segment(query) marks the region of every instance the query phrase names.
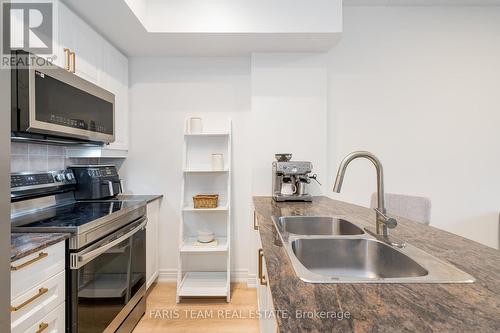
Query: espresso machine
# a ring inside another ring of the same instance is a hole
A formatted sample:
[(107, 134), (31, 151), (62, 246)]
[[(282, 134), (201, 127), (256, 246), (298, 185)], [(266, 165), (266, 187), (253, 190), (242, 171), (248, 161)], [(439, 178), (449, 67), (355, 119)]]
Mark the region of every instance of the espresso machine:
[(272, 167), (272, 187), (273, 199), (278, 202), (293, 201), (299, 201), (312, 202), (312, 196), (309, 192), (309, 185), (312, 179), (313, 180), (317, 181), (317, 174), (311, 175), (312, 169), (312, 163), (307, 161), (291, 161), (292, 154), (287, 153), (285, 154), (275, 154), (276, 161), (273, 162)]

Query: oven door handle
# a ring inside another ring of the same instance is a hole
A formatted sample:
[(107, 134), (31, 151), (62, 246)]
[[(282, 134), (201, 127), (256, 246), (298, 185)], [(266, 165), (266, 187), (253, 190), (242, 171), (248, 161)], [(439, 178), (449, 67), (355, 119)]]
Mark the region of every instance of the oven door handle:
[(84, 265), (96, 257), (102, 254), (111, 248), (122, 242), (141, 230), (145, 227), (148, 221), (146, 217), (145, 217), (140, 225), (139, 225), (130, 231), (116, 239), (96, 249), (86, 253), (81, 254), (81, 252), (76, 254), (76, 263), (72, 260), (71, 264), (73, 269), (77, 269)]

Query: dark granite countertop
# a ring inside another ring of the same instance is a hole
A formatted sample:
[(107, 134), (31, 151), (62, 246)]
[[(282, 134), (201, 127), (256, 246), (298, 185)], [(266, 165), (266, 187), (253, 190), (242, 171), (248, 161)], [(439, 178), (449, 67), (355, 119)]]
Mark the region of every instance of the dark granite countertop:
[(163, 195), (141, 195), (125, 194), (121, 194), (116, 197), (116, 198), (120, 200), (142, 201), (146, 201), (148, 203), (152, 202), (159, 199), (163, 198)]
[[(420, 224), (406, 219), (398, 218), (398, 228), (391, 230), (393, 235), (439, 258), (447, 261), (476, 278), (476, 282), (471, 284), (313, 284), (304, 282), (295, 275), (292, 265), (283, 247), (270, 216), (299, 215), (326, 215), (337, 216), (348, 215), (353, 222), (362, 225), (374, 225), (375, 213), (370, 209), (322, 197), (315, 197), (312, 203), (276, 203), (269, 197), (254, 197), (254, 203), (268, 275), (268, 281), (276, 311), (286, 311), (288, 317), (278, 316), (277, 320), (280, 332), (494, 332), (500, 332), (500, 251), (436, 228)], [(317, 313), (322, 311), (350, 313), (350, 319), (296, 318), (296, 310)]]
[(11, 233), (11, 251), (10, 258), (11, 262), (19, 259), (41, 250), (59, 242), (68, 238), (71, 236), (69, 233)]

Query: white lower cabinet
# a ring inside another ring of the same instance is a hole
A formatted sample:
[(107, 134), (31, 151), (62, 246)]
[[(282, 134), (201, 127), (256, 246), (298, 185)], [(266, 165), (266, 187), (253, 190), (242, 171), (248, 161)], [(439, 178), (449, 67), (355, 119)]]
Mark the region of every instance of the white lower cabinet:
[(257, 294), (258, 308), (260, 315), (259, 324), (261, 333), (273, 333), (277, 332), (277, 328), (276, 313), (274, 308), (272, 295), (268, 283), (268, 274), (267, 272), (265, 258), (259, 232), (256, 230), (257, 260)]
[(40, 283), (65, 270), (65, 242), (61, 242), (43, 249), (11, 263), (11, 299), (16, 299), (27, 291)]
[(65, 332), (65, 303), (61, 303), (57, 308), (53, 310), (38, 322), (28, 329), (23, 332), (25, 333), (61, 333)]
[(65, 279), (66, 279), (64, 262), (65, 250), (65, 242), (63, 241), (36, 253), (11, 263), (11, 333), (34, 332), (63, 332), (65, 328)]
[(147, 212), (148, 222), (146, 228), (146, 288), (149, 288), (158, 277), (159, 273), (159, 261), (158, 250), (159, 240), (158, 236), (159, 232), (159, 224), (160, 202), (160, 198), (147, 204)]

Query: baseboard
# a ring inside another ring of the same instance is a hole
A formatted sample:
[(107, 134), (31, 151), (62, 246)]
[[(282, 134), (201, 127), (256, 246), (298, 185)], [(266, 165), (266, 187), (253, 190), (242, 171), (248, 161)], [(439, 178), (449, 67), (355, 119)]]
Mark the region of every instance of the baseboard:
[[(235, 270), (231, 272), (231, 282), (236, 283), (246, 283), (249, 288), (256, 288), (257, 284), (257, 280), (255, 274), (249, 274), (247, 270)], [(173, 283), (177, 282), (177, 269), (160, 269), (157, 282)]]
[(157, 280), (159, 276), (159, 272), (156, 272), (149, 280), (146, 284), (146, 288), (148, 288)]
[(177, 270), (175, 269), (160, 269), (159, 271), (158, 280), (156, 281), (161, 282), (177, 282)]
[(258, 284), (257, 282), (257, 278), (256, 274), (247, 274), (247, 287), (250, 288), (257, 288)]

